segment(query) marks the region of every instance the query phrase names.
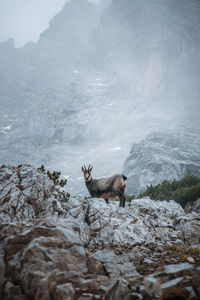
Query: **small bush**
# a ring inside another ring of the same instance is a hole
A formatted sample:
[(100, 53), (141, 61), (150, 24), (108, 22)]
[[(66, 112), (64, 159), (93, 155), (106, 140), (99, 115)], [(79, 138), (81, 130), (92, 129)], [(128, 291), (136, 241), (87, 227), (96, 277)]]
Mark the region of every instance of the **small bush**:
[(41, 172), (46, 174), (46, 171), (44, 165), (42, 163), (41, 167), (37, 168), (38, 171), (42, 171)]
[(67, 184), (67, 180), (65, 179), (66, 180), (62, 179), (59, 179), (59, 178), (61, 174), (61, 172), (55, 171), (54, 171), (51, 173), (48, 169), (46, 172), (46, 170), (43, 164), (42, 163), (41, 167), (40, 167), (36, 169), (44, 174), (48, 174), (46, 175), (53, 181), (55, 185), (59, 185), (59, 186), (63, 187)]

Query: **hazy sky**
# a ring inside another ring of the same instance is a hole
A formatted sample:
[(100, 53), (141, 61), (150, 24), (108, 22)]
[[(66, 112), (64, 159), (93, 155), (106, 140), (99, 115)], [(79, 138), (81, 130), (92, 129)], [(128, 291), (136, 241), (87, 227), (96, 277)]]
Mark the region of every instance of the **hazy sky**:
[(63, 6), (68, 0), (0, 0), (0, 41), (4, 41), (11, 37), (15, 38), (15, 43), (16, 47), (21, 47), (26, 43), (30, 41), (36, 41), (39, 37), (40, 33), (47, 27), (49, 22), (56, 13), (61, 10)]
[[(57, 12), (61, 10), (63, 6), (68, 0), (0, 0), (0, 42), (8, 40), (10, 37), (14, 38), (16, 47), (21, 47), (25, 44), (30, 41), (37, 41), (41, 32), (45, 30), (48, 26), (49, 22)], [(91, 0), (91, 2), (99, 2), (99, 0)]]

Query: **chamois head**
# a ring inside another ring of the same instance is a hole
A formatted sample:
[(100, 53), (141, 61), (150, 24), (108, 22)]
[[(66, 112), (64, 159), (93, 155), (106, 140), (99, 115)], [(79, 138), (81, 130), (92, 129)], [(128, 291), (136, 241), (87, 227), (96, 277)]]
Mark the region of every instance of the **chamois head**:
[(90, 181), (91, 179), (91, 171), (93, 167), (90, 165), (88, 166), (88, 170), (85, 165), (83, 166), (82, 167), (82, 171), (84, 174), (85, 181)]

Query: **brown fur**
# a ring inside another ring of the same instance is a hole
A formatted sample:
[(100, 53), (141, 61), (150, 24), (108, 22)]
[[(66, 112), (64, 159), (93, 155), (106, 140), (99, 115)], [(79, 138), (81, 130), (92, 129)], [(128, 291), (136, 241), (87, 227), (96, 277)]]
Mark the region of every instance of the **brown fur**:
[(117, 196), (115, 194), (111, 193), (104, 193), (100, 195), (101, 198), (108, 199), (114, 198)]

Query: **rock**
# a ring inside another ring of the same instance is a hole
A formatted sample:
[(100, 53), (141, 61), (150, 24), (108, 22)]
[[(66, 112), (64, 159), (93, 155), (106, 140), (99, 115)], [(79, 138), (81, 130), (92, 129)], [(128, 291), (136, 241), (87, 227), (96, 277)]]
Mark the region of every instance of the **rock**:
[(5, 275), (6, 272), (5, 259), (5, 253), (4, 249), (0, 248), (0, 291), (1, 291), (3, 287), (6, 280), (6, 275), (5, 277), (6, 273)]
[(146, 258), (143, 260), (143, 263), (149, 264), (153, 264), (155, 262), (150, 259)]
[(164, 290), (170, 289), (172, 287), (177, 285), (178, 284), (183, 281), (183, 277), (178, 277), (178, 278), (168, 281), (163, 284), (162, 283), (161, 289)]
[(193, 286), (197, 294), (198, 299), (200, 299), (200, 270), (198, 269), (199, 270), (195, 270), (192, 274), (192, 280)]
[(71, 283), (65, 283), (67, 284), (58, 285), (57, 284), (56, 289), (54, 293), (54, 298), (56, 299), (64, 299), (62, 300), (66, 299), (70, 300), (73, 299), (73, 295), (75, 294), (75, 291)]
[(183, 275), (189, 275), (192, 270), (194, 269), (192, 265), (188, 263), (182, 263), (180, 264), (174, 264), (166, 266), (165, 269), (166, 274), (170, 275), (171, 277)]
[[(185, 277), (186, 273), (181, 273), (185, 275), (180, 277), (179, 276), (180, 273), (175, 272), (174, 275), (175, 278), (170, 280), (171, 277), (166, 275), (168, 274), (165, 271), (163, 272), (153, 274), (144, 278), (144, 296), (147, 295), (152, 298), (159, 299), (174, 299), (178, 298), (187, 300), (188, 299), (192, 299), (197, 300), (199, 296), (195, 293), (196, 289), (192, 278), (194, 270), (193, 270), (186, 275)], [(183, 266), (178, 265), (177, 269), (183, 271)], [(170, 268), (171, 270), (171, 265)]]
[(125, 281), (119, 279), (111, 286), (105, 294), (105, 299), (115, 300), (119, 300), (123, 299), (127, 297), (129, 293), (129, 289)]
[(89, 294), (85, 293), (83, 295), (78, 298), (78, 300), (90, 300), (95, 299), (93, 294)]
[(195, 261), (193, 257), (187, 257), (187, 261), (190, 263), (195, 263)]
[(197, 297), (192, 287), (186, 287), (183, 285), (182, 287), (181, 283), (183, 283), (184, 279), (183, 277), (180, 277), (167, 282), (161, 285), (161, 299), (172, 299), (176, 297), (178, 298), (178, 297), (182, 299), (192, 299), (197, 300)]
[(193, 300), (198, 300), (199, 298), (196, 294), (194, 288), (191, 286), (189, 286), (184, 289), (189, 292), (189, 297), (186, 299)]
[(142, 300), (143, 298), (141, 294), (137, 293), (130, 293), (129, 295), (124, 298), (124, 300)]
[(12, 283), (8, 281), (5, 286), (4, 290), (3, 295), (2, 294), (4, 300), (8, 300), (12, 299), (13, 300), (17, 300), (21, 299), (24, 300), (28, 300), (28, 296), (27, 298), (26, 296), (22, 294), (21, 286), (12, 284)]
[(155, 278), (151, 276), (149, 276), (144, 278), (144, 289), (147, 295), (151, 297), (152, 298), (160, 298), (161, 292), (161, 287), (159, 281)]
[(184, 208), (186, 213), (191, 213), (193, 211), (199, 214), (200, 212), (200, 199), (197, 199), (197, 200), (190, 202), (186, 204), (185, 208)]
[[(1, 220), (0, 227), (0, 297), (4, 299), (31, 299), (36, 300), (61, 299), (124, 299), (128, 300), (158, 297), (165, 300), (168, 295), (182, 296), (188, 295), (189, 299), (197, 299), (199, 295), (199, 279), (200, 271), (197, 265), (199, 261), (199, 227), (200, 221), (197, 213), (186, 214), (180, 205), (173, 201), (153, 201), (148, 198), (134, 200), (123, 209), (118, 207), (118, 202), (114, 201), (108, 204), (102, 199), (87, 199), (80, 197), (63, 198), (63, 193), (53, 185), (46, 176), (30, 166), (25, 165), (19, 168), (2, 166), (0, 174), (2, 179), (0, 183), (1, 189), (0, 216)], [(24, 189), (15, 187), (20, 183)], [(15, 209), (9, 209), (17, 202)], [(187, 263), (189, 259), (192, 264)]]
[[(88, 267), (88, 261), (84, 248), (81, 244), (78, 232), (73, 230), (72, 224), (68, 224), (68, 222), (58, 222), (56, 227), (48, 227), (44, 225), (41, 226), (40, 221), (36, 221), (30, 229), (30, 225), (20, 228), (20, 225), (15, 225), (19, 231), (16, 236), (9, 236), (4, 242), (4, 247), (6, 252), (7, 262), (7, 275), (11, 276), (13, 280), (20, 283), (26, 296), (36, 299), (48, 299), (52, 297), (56, 299), (65, 299), (79, 293), (76, 289), (78, 287), (90, 292), (91, 290), (99, 292), (101, 285), (108, 286), (107, 277), (100, 262), (93, 258)], [(87, 280), (88, 277), (94, 278), (99, 275), (99, 279), (94, 279), (98, 283), (95, 288), (94, 282), (90, 283)], [(4, 228), (8, 226), (4, 224)]]
[(196, 176), (200, 176), (200, 163), (199, 152), (200, 144), (197, 134), (186, 132), (184, 138), (179, 135), (160, 132), (153, 132), (138, 144), (133, 144), (129, 155), (124, 164), (123, 173), (128, 176), (127, 193), (136, 195), (145, 190), (147, 185), (155, 185), (165, 180), (179, 179), (189, 174), (192, 174)]
[(88, 272), (91, 273), (98, 275), (107, 275), (107, 271), (102, 263), (94, 258), (95, 257), (89, 256), (87, 256), (87, 264)]
[(0, 167), (0, 178), (3, 178), (0, 182), (1, 203), (0, 210), (0, 221), (2, 222), (6, 221), (10, 222), (21, 221), (25, 221), (31, 219), (40, 218), (44, 218), (50, 216), (56, 219), (60, 215), (64, 214), (64, 210), (62, 204), (65, 200), (62, 193), (46, 175), (40, 172), (33, 167), (29, 165), (23, 165), (18, 167), (4, 166)]
[(182, 235), (182, 239), (183, 238), (191, 245), (199, 245), (200, 243), (200, 235), (195, 233), (199, 232), (199, 226), (200, 218), (200, 214), (198, 214), (194, 212), (190, 213), (192, 214), (188, 214), (185, 216), (182, 215), (180, 218), (177, 218), (178, 223), (176, 227)]

